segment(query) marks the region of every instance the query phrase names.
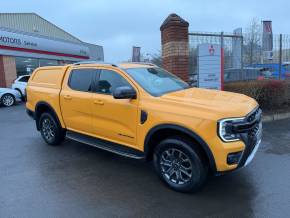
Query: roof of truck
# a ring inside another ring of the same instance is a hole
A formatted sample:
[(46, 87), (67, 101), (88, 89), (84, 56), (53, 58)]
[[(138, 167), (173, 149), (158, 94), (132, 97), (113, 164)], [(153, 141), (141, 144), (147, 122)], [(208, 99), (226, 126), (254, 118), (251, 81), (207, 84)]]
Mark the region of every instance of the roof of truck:
[(72, 66), (77, 65), (81, 65), (81, 66), (85, 65), (100, 66), (109, 66), (118, 67), (123, 69), (134, 68), (140, 68), (144, 67), (145, 68), (151, 67), (155, 67), (157, 66), (151, 63), (143, 62), (129, 62), (117, 64), (101, 62), (89, 61), (85, 61), (87, 62), (79, 62), (72, 64)]
[(122, 63), (118, 65), (120, 67), (125, 69), (132, 68), (138, 68), (147, 67), (145, 68), (152, 67), (156, 67), (156, 65), (149, 63), (141, 63), (143, 62), (137, 63), (133, 63), (127, 62), (129, 63)]

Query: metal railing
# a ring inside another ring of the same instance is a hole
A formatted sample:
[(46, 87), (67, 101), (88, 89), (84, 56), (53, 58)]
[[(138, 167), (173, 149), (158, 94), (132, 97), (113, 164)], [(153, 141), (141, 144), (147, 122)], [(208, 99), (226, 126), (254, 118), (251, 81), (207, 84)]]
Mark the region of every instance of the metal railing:
[(262, 42), (262, 34), (257, 35), (245, 34), (241, 35), (219, 32), (221, 33), (197, 32), (189, 32), (189, 49), (190, 63), (189, 70), (191, 75), (197, 75), (197, 58), (198, 46), (203, 43), (216, 44), (220, 45), (223, 49), (224, 53), (224, 76), (225, 82), (229, 81), (250, 80), (257, 79), (261, 77), (276, 79), (285, 79), (290, 78), (290, 35), (274, 34), (273, 37), (273, 51), (267, 53), (263, 51)]

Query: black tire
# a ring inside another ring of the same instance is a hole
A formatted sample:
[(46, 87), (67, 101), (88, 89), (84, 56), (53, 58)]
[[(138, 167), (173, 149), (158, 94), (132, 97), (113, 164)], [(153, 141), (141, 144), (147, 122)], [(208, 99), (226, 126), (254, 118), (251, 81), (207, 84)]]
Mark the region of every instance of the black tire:
[(199, 148), (193, 141), (187, 138), (178, 136), (173, 136), (162, 141), (158, 144), (154, 152), (154, 163), (157, 173), (161, 179), (166, 184), (171, 188), (176, 191), (181, 192), (194, 192), (200, 189), (205, 182), (208, 174), (208, 162)]
[(14, 105), (15, 103), (15, 97), (11, 94), (4, 94), (1, 98), (1, 104), (5, 106), (5, 107), (9, 107)]
[(54, 116), (49, 113), (42, 113), (39, 119), (39, 126), (42, 137), (47, 144), (53, 146), (55, 146), (60, 145), (65, 138), (65, 130), (63, 130), (58, 122)]

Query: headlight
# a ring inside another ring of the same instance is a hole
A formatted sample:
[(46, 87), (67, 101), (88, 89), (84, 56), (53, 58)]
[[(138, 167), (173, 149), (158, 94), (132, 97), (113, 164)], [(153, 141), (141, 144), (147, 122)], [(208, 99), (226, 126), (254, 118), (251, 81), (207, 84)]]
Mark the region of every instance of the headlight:
[(233, 132), (233, 124), (242, 122), (246, 119), (244, 118), (230, 118), (228, 119), (224, 119), (219, 121), (218, 124), (218, 132), (220, 137), (223, 141), (228, 142), (236, 141), (240, 140), (239, 134)]

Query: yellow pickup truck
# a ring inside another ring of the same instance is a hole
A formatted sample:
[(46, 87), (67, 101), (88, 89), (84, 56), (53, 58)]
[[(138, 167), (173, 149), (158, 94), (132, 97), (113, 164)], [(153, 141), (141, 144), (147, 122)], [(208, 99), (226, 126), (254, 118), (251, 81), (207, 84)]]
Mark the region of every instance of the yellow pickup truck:
[(256, 101), (244, 95), (221, 91), (193, 88), (172, 74), (152, 64), (140, 63), (125, 63), (119, 65), (89, 62), (82, 62), (64, 66), (42, 67), (35, 70), (30, 78), (26, 89), (27, 97), (27, 113), (35, 119), (37, 129), (41, 134), (46, 143), (50, 145), (59, 145), (66, 137), (84, 143), (131, 158), (142, 159), (149, 161), (153, 160), (157, 172), (160, 177), (168, 186), (177, 191), (190, 192), (198, 190), (204, 183), (209, 173), (219, 174), (240, 168), (248, 164), (254, 156), (260, 144), (262, 132), (261, 111)]

